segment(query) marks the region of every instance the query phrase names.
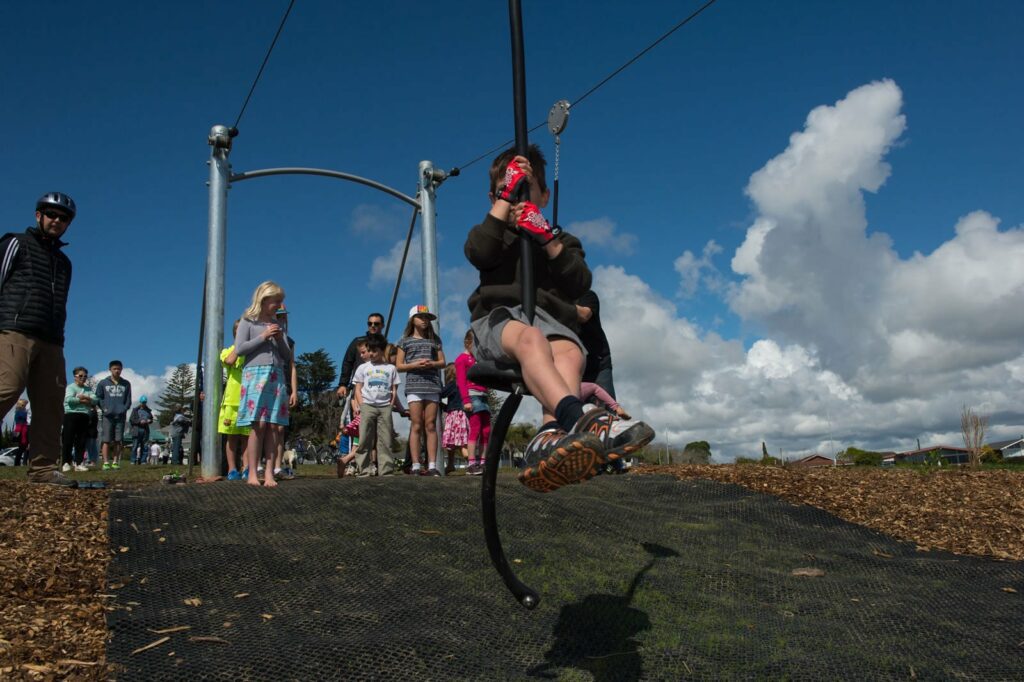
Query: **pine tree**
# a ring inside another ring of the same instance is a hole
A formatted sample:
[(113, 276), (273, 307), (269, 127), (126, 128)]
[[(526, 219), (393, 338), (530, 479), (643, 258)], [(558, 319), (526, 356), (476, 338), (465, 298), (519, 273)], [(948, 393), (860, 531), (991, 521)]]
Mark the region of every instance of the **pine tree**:
[(312, 352), (301, 353), (298, 357), (296, 363), (297, 384), (299, 393), (308, 401), (313, 397), (334, 387), (336, 374), (336, 367), (324, 348), (320, 348)]
[(176, 367), (164, 390), (156, 401), (156, 406), (159, 412), (158, 421), (161, 427), (166, 427), (172, 420), (176, 411), (180, 408), (192, 405), (195, 393), (195, 375), (189, 364), (183, 363)]
[(291, 413), (291, 432), (295, 435), (300, 435), (318, 444), (328, 443), (337, 433), (342, 408), (334, 390), (336, 373), (336, 367), (324, 348), (320, 348), (314, 351), (300, 354), (296, 360), (297, 383), (299, 398), (298, 405)]

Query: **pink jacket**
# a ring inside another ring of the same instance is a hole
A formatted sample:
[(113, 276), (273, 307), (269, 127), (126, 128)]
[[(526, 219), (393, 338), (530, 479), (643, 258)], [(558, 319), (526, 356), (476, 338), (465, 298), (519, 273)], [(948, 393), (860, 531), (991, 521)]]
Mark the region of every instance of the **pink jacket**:
[(482, 392), (486, 392), (486, 387), (470, 381), (467, 376), (467, 372), (476, 362), (474, 357), (466, 351), (456, 357), (454, 362), (456, 373), (456, 382), (463, 404), (470, 403), (469, 390)]

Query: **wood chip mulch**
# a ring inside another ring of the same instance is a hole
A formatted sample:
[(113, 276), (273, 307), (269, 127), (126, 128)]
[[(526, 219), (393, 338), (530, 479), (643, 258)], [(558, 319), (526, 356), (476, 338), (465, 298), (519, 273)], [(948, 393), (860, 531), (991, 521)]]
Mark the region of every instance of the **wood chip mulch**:
[(71, 490), (0, 479), (0, 680), (106, 680), (112, 675), (105, 660), (105, 603), (112, 601), (104, 592), (109, 550), (107, 535), (108, 493), (104, 490)]
[(669, 474), (681, 479), (707, 479), (740, 485), (751, 490), (777, 496), (795, 504), (806, 504), (825, 510), (843, 519), (916, 544), (920, 550), (939, 548), (959, 554), (984, 556), (1007, 560), (1024, 560), (1024, 471), (1002, 470), (974, 471), (960, 468), (929, 471), (867, 467), (788, 468), (754, 465), (727, 466), (705, 465), (645, 466), (634, 471), (644, 474)]
[[(107, 536), (108, 492), (103, 490), (71, 490), (0, 479), (0, 680), (95, 680), (111, 678), (115, 672), (105, 659), (105, 611), (114, 600), (105, 590), (105, 578), (111, 551)], [(740, 485), (754, 491), (774, 495), (793, 503), (814, 505), (839, 517), (916, 544), (921, 549), (940, 548), (954, 552), (1011, 560), (1024, 560), (1024, 472), (951, 470), (928, 472), (853, 467), (802, 469), (755, 466), (676, 465), (635, 468), (638, 474), (669, 474), (681, 479), (701, 478)]]

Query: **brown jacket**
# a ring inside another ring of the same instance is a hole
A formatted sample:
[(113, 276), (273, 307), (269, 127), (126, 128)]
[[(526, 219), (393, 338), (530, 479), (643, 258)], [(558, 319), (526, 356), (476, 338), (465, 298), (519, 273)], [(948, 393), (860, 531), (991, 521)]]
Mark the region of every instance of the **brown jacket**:
[[(502, 222), (488, 214), (483, 223), (471, 229), (464, 247), (465, 255), (480, 273), (480, 284), (467, 300), (473, 321), (485, 317), (491, 310), (502, 306), (513, 307), (522, 303), (519, 271), (520, 253), (517, 234)], [(572, 330), (579, 329), (575, 300), (591, 288), (592, 275), (585, 261), (585, 254), (578, 238), (563, 231), (555, 238), (563, 244), (563, 251), (555, 258), (551, 260), (541, 246), (533, 244), (534, 283), (537, 289), (536, 306), (542, 309)]]

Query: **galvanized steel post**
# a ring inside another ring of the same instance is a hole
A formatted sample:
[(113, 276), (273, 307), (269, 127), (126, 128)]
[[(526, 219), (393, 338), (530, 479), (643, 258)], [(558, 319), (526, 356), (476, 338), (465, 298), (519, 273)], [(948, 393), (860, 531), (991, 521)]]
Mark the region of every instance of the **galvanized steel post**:
[[(419, 195), (422, 217), (422, 229), (421, 244), (424, 302), (438, 318), (434, 324), (435, 332), (440, 333), (436, 236), (436, 222), (435, 193), (439, 174), (442, 179), (444, 173), (436, 173), (431, 161), (425, 160), (419, 163)], [(439, 436), (435, 458), (439, 471), (444, 475), (444, 450), (440, 446)], [(438, 419), (442, 415), (438, 410)]]
[(227, 202), (230, 172), (229, 156), (231, 145), (231, 135), (227, 126), (217, 125), (211, 129), (207, 142), (211, 147), (209, 190), (208, 249), (205, 300), (206, 312), (203, 353), (205, 398), (202, 404), (202, 476), (211, 479), (220, 475), (221, 451), (218, 430), (218, 416), (222, 395), (222, 374), (220, 356), (223, 340)]

